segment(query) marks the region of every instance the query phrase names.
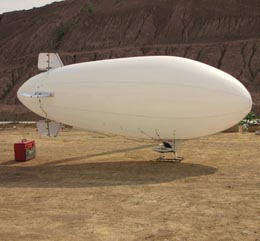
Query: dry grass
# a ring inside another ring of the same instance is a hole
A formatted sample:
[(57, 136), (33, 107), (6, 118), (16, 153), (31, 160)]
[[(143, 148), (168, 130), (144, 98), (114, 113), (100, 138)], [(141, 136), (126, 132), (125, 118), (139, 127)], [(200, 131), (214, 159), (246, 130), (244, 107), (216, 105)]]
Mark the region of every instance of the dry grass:
[[(260, 137), (253, 134), (221, 134), (185, 142), (181, 153), (186, 159), (179, 164), (152, 162), (158, 156), (150, 149), (151, 142), (144, 143), (119, 137), (108, 136), (87, 132), (78, 131), (64, 132), (56, 139), (39, 138), (33, 128), (19, 128), (15, 130), (0, 130), (0, 240), (109, 240), (113, 241), (130, 240), (152, 240), (156, 241), (177, 240), (260, 240)], [(37, 158), (26, 163), (17, 163), (13, 161), (13, 144), (23, 138), (35, 139), (37, 146)]]

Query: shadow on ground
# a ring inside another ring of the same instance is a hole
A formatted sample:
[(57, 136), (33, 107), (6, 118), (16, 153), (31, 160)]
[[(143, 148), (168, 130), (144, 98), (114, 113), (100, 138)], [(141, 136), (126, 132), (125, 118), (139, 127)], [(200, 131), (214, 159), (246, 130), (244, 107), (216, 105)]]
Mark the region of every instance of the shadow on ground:
[(160, 183), (165, 183), (188, 177), (191, 177), (214, 174), (218, 170), (212, 167), (198, 164), (182, 163), (167, 163), (148, 161), (128, 161), (106, 162), (98, 162), (78, 164), (64, 164), (64, 162), (75, 160), (85, 159), (86, 155), (81, 157), (60, 160), (46, 165), (32, 166), (19, 166), (13, 165), (14, 161), (5, 162), (0, 165), (0, 188), (9, 187), (7, 188), (28, 187), (51, 188), (75, 188), (88, 187), (107, 186), (130, 185), (155, 184)]

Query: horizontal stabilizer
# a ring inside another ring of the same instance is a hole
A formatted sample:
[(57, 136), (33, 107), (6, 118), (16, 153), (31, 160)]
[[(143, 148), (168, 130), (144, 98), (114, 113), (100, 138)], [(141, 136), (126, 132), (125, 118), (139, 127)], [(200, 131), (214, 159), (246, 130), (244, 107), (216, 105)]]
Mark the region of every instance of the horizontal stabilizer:
[(25, 97), (35, 98), (44, 97), (54, 97), (54, 92), (48, 92), (44, 91), (46, 92), (41, 92), (25, 93), (20, 94)]
[(41, 70), (45, 71), (48, 70), (62, 67), (64, 66), (61, 60), (59, 55), (56, 53), (40, 53), (38, 59), (38, 69)]

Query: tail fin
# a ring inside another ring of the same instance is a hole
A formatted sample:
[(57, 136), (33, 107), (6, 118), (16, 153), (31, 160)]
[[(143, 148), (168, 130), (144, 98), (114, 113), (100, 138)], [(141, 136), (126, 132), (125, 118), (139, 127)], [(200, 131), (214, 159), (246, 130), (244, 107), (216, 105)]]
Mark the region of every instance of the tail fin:
[(58, 54), (56, 53), (40, 53), (38, 59), (38, 69), (43, 71), (47, 71), (51, 69), (59, 68), (64, 66)]

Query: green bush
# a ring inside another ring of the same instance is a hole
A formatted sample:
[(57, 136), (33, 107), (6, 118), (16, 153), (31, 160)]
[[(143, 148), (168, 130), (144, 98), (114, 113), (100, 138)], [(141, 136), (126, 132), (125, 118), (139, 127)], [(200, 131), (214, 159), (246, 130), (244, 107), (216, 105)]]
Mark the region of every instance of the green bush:
[(91, 3), (90, 5), (89, 3), (88, 8), (88, 12), (91, 16), (94, 12), (94, 9)]
[(251, 112), (238, 124), (245, 126), (243, 127), (248, 128), (251, 124), (251, 126), (256, 125), (260, 125), (260, 120), (256, 115), (255, 113)]
[(69, 31), (69, 27), (65, 25), (61, 24), (57, 29), (56, 32), (57, 30), (56, 35), (56, 41), (59, 43), (67, 33)]

